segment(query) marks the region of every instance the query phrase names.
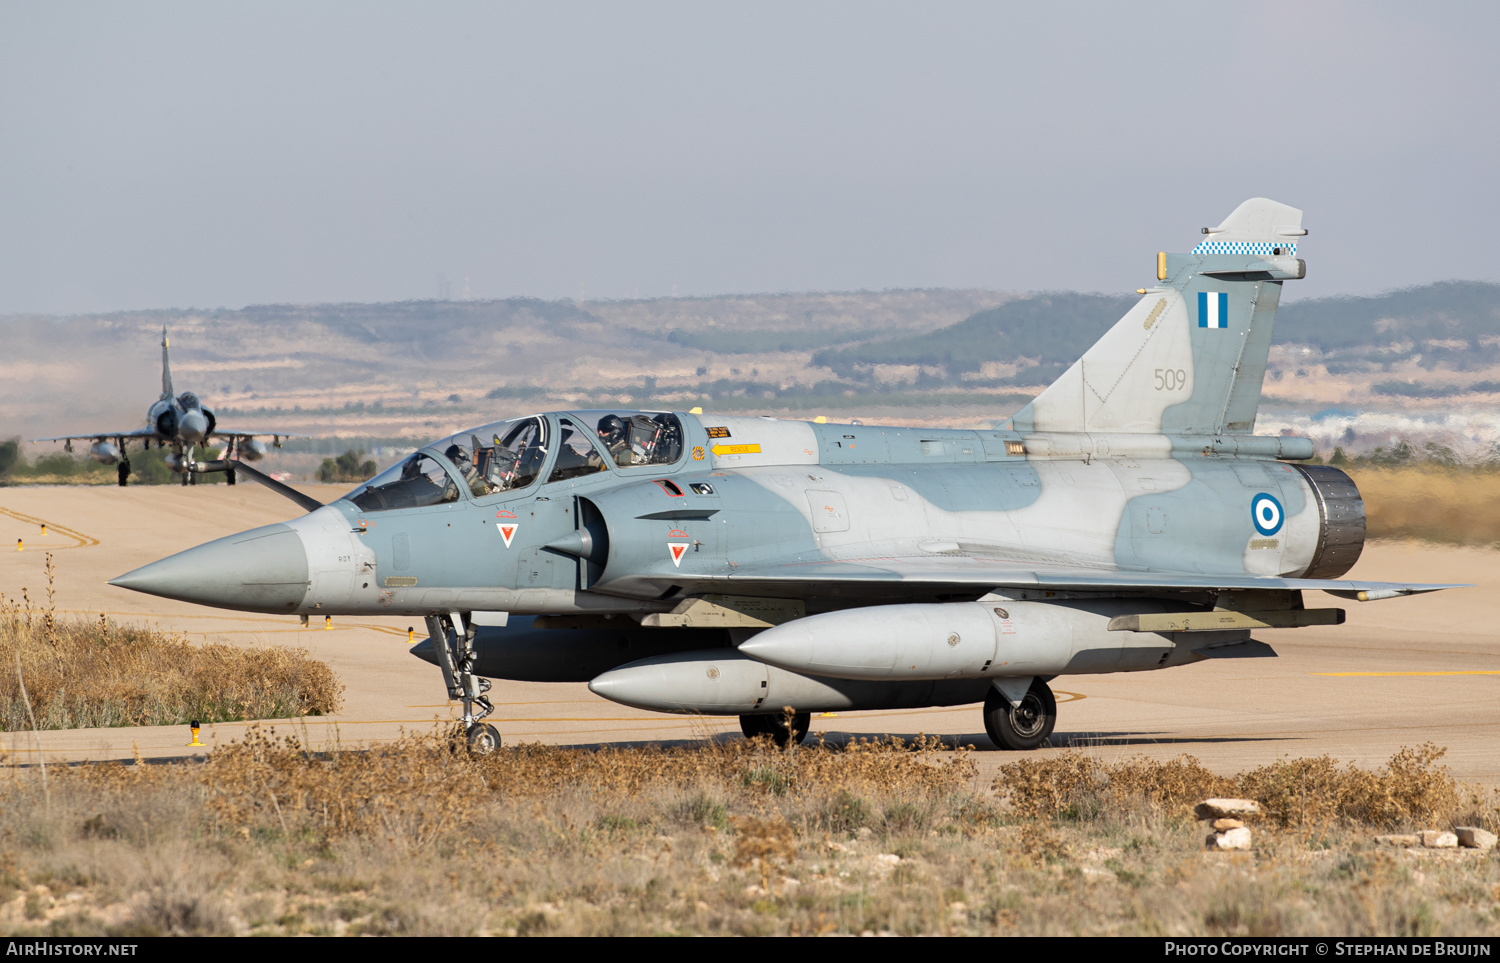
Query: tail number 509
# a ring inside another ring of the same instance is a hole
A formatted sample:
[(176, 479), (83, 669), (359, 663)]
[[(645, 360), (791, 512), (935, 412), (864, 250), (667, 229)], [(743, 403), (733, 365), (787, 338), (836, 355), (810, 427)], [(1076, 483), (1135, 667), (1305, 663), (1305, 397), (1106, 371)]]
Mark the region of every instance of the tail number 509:
[(1187, 378), (1185, 369), (1157, 368), (1154, 373), (1156, 391), (1175, 391), (1185, 387)]

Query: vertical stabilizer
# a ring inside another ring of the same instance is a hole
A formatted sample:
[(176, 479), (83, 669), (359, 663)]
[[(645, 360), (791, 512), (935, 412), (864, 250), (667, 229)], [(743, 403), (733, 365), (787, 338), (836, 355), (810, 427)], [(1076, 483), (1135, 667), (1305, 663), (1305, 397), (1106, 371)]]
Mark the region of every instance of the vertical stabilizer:
[(1253, 432), (1282, 283), (1305, 276), (1305, 263), (1295, 257), (1297, 240), (1307, 233), (1301, 226), (1302, 211), (1262, 198), (1245, 201), (1218, 226), (1204, 229), (1205, 239), (1189, 254), (1157, 256), (1157, 286), (1143, 290), (1141, 300), (1069, 369), (1011, 420), (1018, 431), (1081, 431), (1204, 434)]
[(169, 355), (169, 341), (165, 325), (163, 328), (161, 345), (162, 349), (162, 400), (170, 400), (175, 396), (170, 372)]

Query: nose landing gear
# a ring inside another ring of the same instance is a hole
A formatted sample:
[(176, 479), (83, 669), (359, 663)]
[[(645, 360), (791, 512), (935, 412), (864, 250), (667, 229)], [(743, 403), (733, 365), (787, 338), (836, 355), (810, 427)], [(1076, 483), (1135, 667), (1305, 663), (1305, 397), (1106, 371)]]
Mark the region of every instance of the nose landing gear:
[[(471, 621), (468, 625), (460, 613), (453, 612), (445, 615), (428, 615), (426, 621), (429, 635), (433, 640), (450, 699), (459, 700), (463, 703), (462, 734), (470, 751), (480, 755), (492, 753), (502, 746), (500, 736), (494, 726), (480, 722), (493, 712), (493, 705), (485, 694), (491, 689), (491, 682), (474, 674), (473, 642), (476, 630)], [(475, 705), (481, 710), (476, 714)]]

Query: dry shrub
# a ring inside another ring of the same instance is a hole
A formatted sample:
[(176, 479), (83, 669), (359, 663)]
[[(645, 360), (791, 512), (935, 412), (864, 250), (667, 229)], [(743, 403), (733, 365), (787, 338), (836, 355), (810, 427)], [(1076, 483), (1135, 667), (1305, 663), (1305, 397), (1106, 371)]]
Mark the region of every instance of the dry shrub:
[(737, 834), (733, 864), (742, 868), (758, 868), (762, 878), (762, 887), (769, 890), (771, 869), (776, 866), (786, 867), (795, 862), (798, 854), (796, 838), (792, 828), (783, 818), (778, 816), (765, 819), (750, 817), (732, 819)]
[(330, 668), (298, 648), (242, 648), (221, 644), (195, 646), (183, 635), (106, 620), (58, 619), (50, 607), (34, 615), (28, 603), (0, 599), (0, 730), (17, 731), (31, 726), (16, 674), (17, 653), (37, 726), (44, 729), (183, 724), (195, 718), (205, 723), (259, 718), (279, 718), (330, 713), (338, 709), (344, 688)]
[(178, 779), (200, 794), (222, 830), (271, 830), (292, 834), (310, 831), (322, 839), (350, 835), (394, 842), (404, 848), (423, 848), (453, 829), (471, 824), (492, 798), (549, 800), (580, 792), (603, 798), (629, 799), (653, 789), (696, 793), (675, 807), (699, 821), (724, 824), (728, 813), (705, 790), (750, 801), (764, 801), (774, 793), (755, 774), (773, 773), (781, 796), (814, 799), (865, 792), (901, 799), (951, 795), (971, 785), (975, 768), (965, 752), (940, 760), (938, 740), (867, 740), (840, 747), (812, 746), (785, 753), (762, 741), (736, 741), (704, 748), (656, 747), (585, 749), (525, 744), (482, 757), (473, 756), (448, 734), (408, 735), (391, 743), (356, 752), (312, 752), (296, 738), (252, 726), (244, 739), (215, 750), (201, 766), (157, 767), (106, 765), (76, 767), (67, 777), (124, 792), (161, 779)]
[(1060, 815), (1076, 818), (1089, 818), (1109, 806), (1146, 804), (1164, 809), (1179, 810), (1204, 798), (1226, 793), (1235, 783), (1204, 768), (1195, 757), (1185, 755), (1174, 760), (1158, 761), (1137, 757), (1111, 764), (1076, 750), (1049, 758), (1025, 759), (1002, 766), (993, 785), (997, 793), (1008, 800), (1017, 814), (1027, 818), (1051, 818)]
[(1282, 827), (1344, 825), (1391, 827), (1455, 812), (1460, 807), (1459, 788), (1446, 767), (1435, 764), (1447, 751), (1429, 743), (1400, 749), (1383, 768), (1372, 772), (1352, 765), (1342, 768), (1330, 757), (1284, 760), (1231, 777), (1216, 776), (1190, 755), (1167, 761), (1134, 758), (1110, 764), (1076, 750), (1046, 759), (1027, 759), (1002, 766), (993, 786), (1019, 816), (1029, 819), (1092, 818), (1109, 809), (1120, 810), (1143, 804), (1174, 814), (1185, 815), (1197, 801), (1214, 796), (1237, 796), (1255, 799), (1267, 810), (1267, 817)]
[(1321, 826), (1336, 822), (1389, 828), (1453, 812), (1459, 805), (1458, 786), (1446, 767), (1435, 764), (1447, 751), (1428, 742), (1418, 747), (1402, 747), (1382, 769), (1372, 772), (1350, 765), (1342, 769), (1329, 757), (1280, 761), (1239, 775), (1240, 792), (1260, 802), (1274, 821), (1281, 826)]
[[(1251, 861), (1203, 858), (1201, 832), (1185, 820), (1194, 798), (1258, 780), (1288, 797), (1304, 771), (1326, 773), (1326, 796), (1347, 793), (1346, 807), (1417, 809), (1442, 803), (1444, 779), (1431, 746), (1400, 752), (1385, 768), (1339, 783), (1351, 771), (1319, 760), (1283, 763), (1221, 781), (1190, 760), (1102, 763), (1073, 756), (1009, 770), (1037, 818), (996, 811), (969, 767), (945, 765), (928, 740), (774, 750), (763, 741), (598, 750), (523, 745), (478, 759), (437, 733), (363, 751), (311, 751), (295, 740), (260, 729), (203, 760), (161, 765), (66, 766), (53, 777), (51, 802), (45, 804), (37, 773), (15, 767), (0, 777), (0, 924), (16, 935), (149, 933), (682, 935), (859, 932), (995, 935), (1382, 934), (1494, 934), (1500, 923), (1488, 910), (1500, 885), (1500, 863), (1492, 859), (1423, 859), (1424, 883), (1413, 886), (1412, 858), (1370, 847), (1368, 830), (1337, 817), (1311, 854), (1289, 834), (1272, 834)], [(1494, 811), (1495, 793), (1460, 803)], [(1105, 806), (1099, 818), (1056, 818)], [(849, 837), (832, 839), (835, 820)]]
[(494, 789), (525, 795), (546, 795), (568, 786), (582, 786), (629, 795), (658, 784), (692, 788), (702, 783), (731, 783), (750, 791), (771, 795), (802, 794), (873, 787), (894, 793), (909, 788), (926, 792), (951, 792), (968, 786), (977, 769), (965, 750), (944, 759), (945, 747), (936, 738), (905, 741), (895, 737), (853, 741), (842, 748), (814, 745), (788, 752), (777, 749), (767, 740), (734, 740), (707, 748), (636, 747), (581, 750), (535, 744), (520, 745), (475, 761), (479, 775)]

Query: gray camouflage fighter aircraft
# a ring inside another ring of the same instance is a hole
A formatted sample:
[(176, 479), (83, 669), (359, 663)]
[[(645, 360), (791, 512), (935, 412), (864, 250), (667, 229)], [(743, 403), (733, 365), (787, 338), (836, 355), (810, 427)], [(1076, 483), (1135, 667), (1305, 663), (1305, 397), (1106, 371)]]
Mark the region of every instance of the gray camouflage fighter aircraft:
[[(180, 475), (183, 485), (196, 484), (197, 474), (223, 470), (228, 484), (235, 485), (237, 470), (261, 479), (262, 475), (242, 462), (262, 459), (269, 449), (258, 437), (270, 437), (278, 449), (283, 438), (308, 437), (284, 432), (232, 430), (218, 426), (214, 413), (192, 392), (175, 393), (170, 372), (168, 335), (165, 326), (162, 332), (162, 394), (147, 412), (144, 428), (126, 431), (105, 431), (37, 439), (31, 441), (64, 441), (66, 451), (71, 452), (73, 441), (92, 440), (89, 455), (103, 465), (117, 465), (118, 486), (126, 487), (131, 470), (127, 446), (128, 440), (137, 440), (147, 449), (154, 441), (159, 448), (172, 448), (166, 459), (169, 468)], [(226, 441), (225, 457), (209, 462), (192, 461), (192, 450), (216, 436)]]
[(568, 411), (527, 416), (462, 432), (428, 446), (326, 507), (301, 495), (308, 515), (207, 543), (113, 579), (112, 585), (218, 607), (270, 613), (425, 616), (430, 636), (411, 651), (440, 668), (451, 699), (461, 700), (468, 742), (479, 752), (495, 748), (488, 680), (587, 681), (593, 693), (628, 705), (667, 712), (738, 715), (745, 734), (800, 739), (814, 711), (942, 706), (982, 702), (985, 728), (998, 747), (1030, 750), (1048, 738), (1057, 715), (1049, 682), (1059, 675), (1153, 670), (1213, 659), (1275, 656), (1250, 634), (1256, 629), (1342, 623), (1343, 609), (1303, 607), (1308, 589), (1366, 602), (1454, 586), (1339, 580), (1358, 559), (1365, 537), (1364, 505), (1353, 482), (1337, 468), (1299, 463), (1315, 453), (1309, 439), (1252, 434), (1282, 282), (1303, 277), (1301, 211), (1262, 198), (1243, 203), (1188, 254), (1158, 254), (1156, 285), (1068, 371), (1013, 417), (988, 430), (874, 427), (672, 412)]

